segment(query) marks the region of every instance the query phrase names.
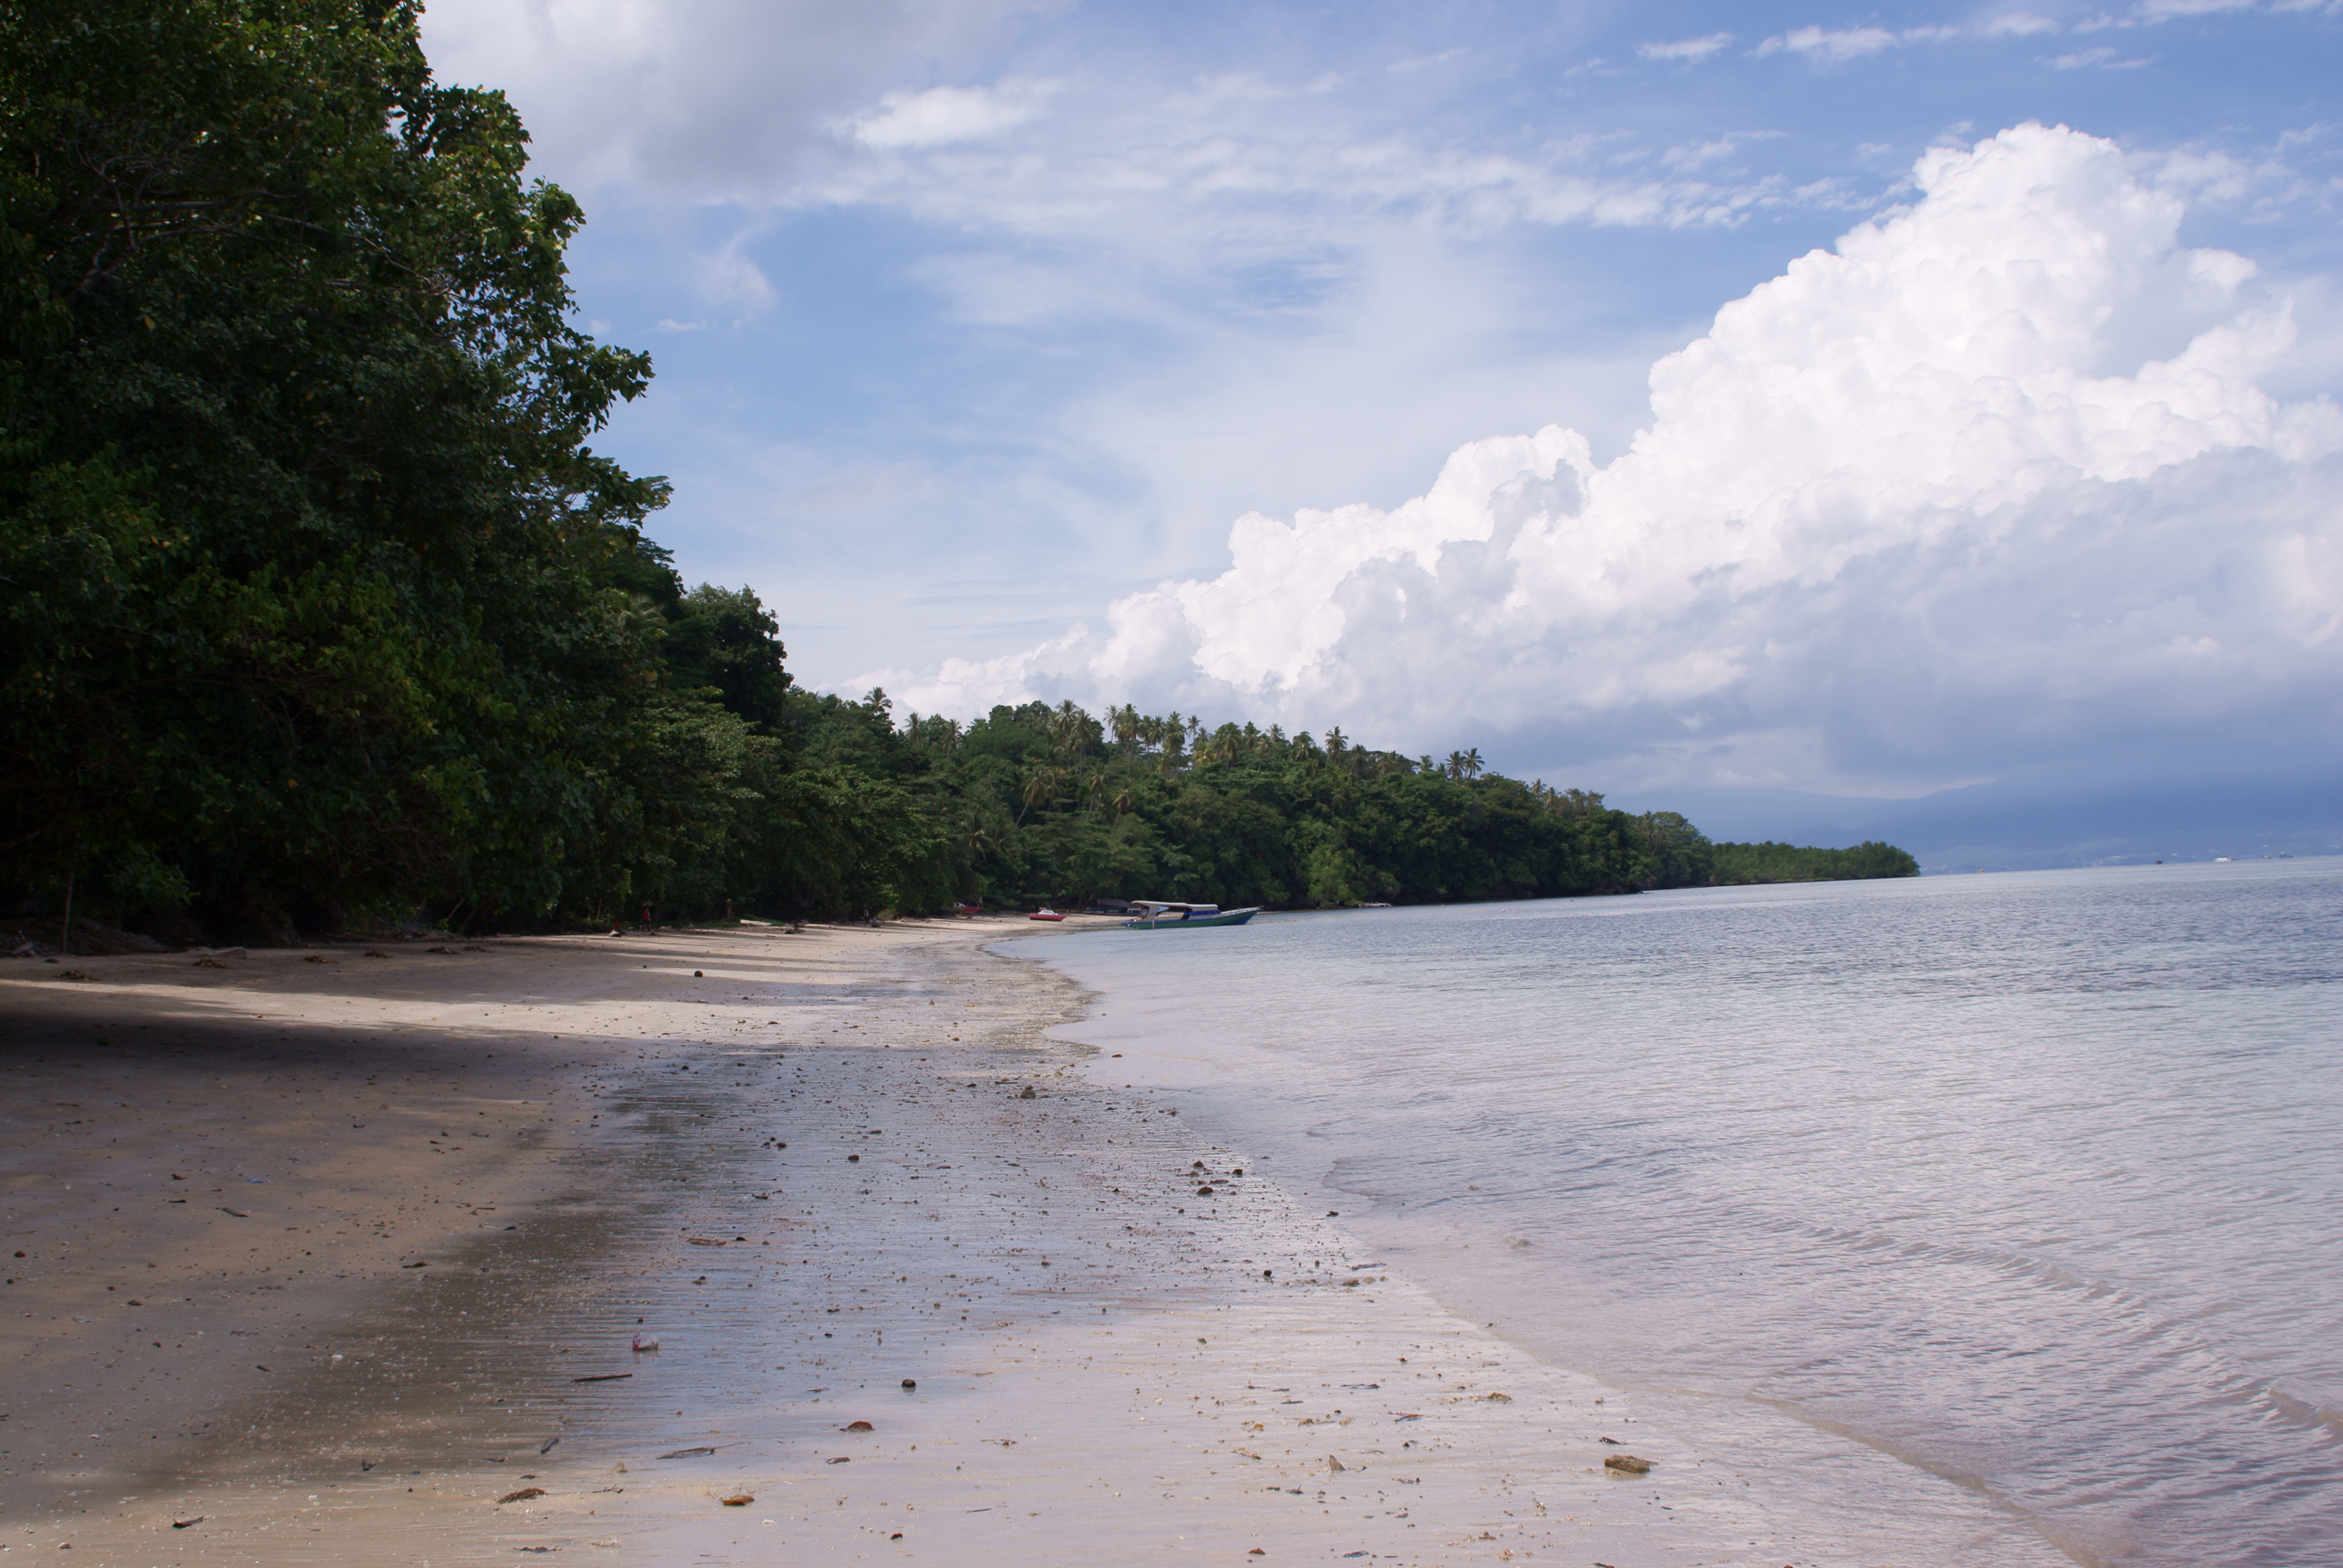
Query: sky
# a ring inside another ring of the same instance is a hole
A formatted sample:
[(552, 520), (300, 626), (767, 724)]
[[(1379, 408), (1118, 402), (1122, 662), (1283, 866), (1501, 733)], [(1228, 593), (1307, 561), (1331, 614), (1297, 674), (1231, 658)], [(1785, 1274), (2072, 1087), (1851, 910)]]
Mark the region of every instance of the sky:
[(2343, 779), (2343, 3), (2236, 0), (1829, 8), (1767, 4), (1020, 4), (1013, 0), (435, 0), (424, 33), (439, 78), (506, 90), (533, 132), (537, 173), (577, 192), (590, 218), (571, 256), (581, 315), (599, 337), (653, 353), (659, 379), (603, 436), (602, 449), (676, 486), (653, 529), (689, 579), (753, 586), (779, 617), (799, 680), (961, 718), (1034, 697), (1327, 729), (1412, 755), (1473, 745), (1503, 770), (1643, 798), (1913, 799), (2055, 779), (2067, 794)]

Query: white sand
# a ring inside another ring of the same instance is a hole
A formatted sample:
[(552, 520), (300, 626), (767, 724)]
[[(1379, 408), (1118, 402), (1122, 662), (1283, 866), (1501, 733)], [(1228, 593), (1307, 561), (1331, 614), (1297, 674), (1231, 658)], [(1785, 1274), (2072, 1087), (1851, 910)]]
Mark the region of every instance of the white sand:
[[(6, 1287), (0, 1545), (106, 1563), (503, 1563), (539, 1548), (616, 1562), (1089, 1563), (1192, 1552), (1216, 1560), (1782, 1564), (1816, 1560), (1751, 1478), (1722, 1473), (1641, 1422), (1617, 1393), (1525, 1357), (1375, 1266), (1340, 1229), (1144, 1096), (1087, 1083), (1080, 1048), (1042, 1038), (1081, 998), (1053, 972), (977, 950), (1008, 926), (960, 922), (790, 934), (773, 930), (491, 942), (468, 954), (262, 953), (226, 972), (193, 969), (187, 957), (79, 960), (87, 986), (0, 969), (2, 1185), (17, 1283)], [(1641, 1479), (1604, 1472), (1604, 1456), (1632, 1451), (1657, 1466)], [(638, 1318), (663, 1348), (631, 1354)]]

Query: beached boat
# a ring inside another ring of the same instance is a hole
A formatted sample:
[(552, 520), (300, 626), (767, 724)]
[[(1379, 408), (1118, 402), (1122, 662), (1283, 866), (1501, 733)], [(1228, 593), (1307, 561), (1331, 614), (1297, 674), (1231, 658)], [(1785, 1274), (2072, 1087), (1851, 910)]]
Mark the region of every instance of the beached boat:
[(1050, 909), (1045, 908), (1029, 914), (1028, 920), (1054, 922), (1065, 920), (1066, 915)]
[(1170, 930), (1208, 926), (1241, 926), (1261, 911), (1258, 906), (1224, 910), (1215, 904), (1197, 904), (1148, 900), (1131, 900), (1131, 907), (1137, 917), (1124, 923), (1133, 930)]

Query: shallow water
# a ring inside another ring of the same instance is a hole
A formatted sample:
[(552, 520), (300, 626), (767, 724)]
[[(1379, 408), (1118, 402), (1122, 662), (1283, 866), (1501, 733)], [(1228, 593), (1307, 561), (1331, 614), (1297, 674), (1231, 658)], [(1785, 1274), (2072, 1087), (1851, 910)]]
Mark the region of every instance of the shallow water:
[[(1185, 1091), (1206, 1131), (1250, 1143), (1289, 1184), (1317, 1184), (1376, 1253), (1539, 1355), (1617, 1382), (1709, 1453), (1764, 1473), (1793, 1422), (1886, 1455), (1863, 1484), (1925, 1497), (1960, 1486), (2085, 1563), (2318, 1564), (2343, 1558), (2343, 861), (2322, 859), (1663, 893), (1622, 898), (1263, 918), (1236, 931), (1068, 933), (1018, 944), (1102, 992), (1091, 1019), (1061, 1032), (1119, 1052), (1101, 1074)], [(1831, 1489), (1775, 1468), (1775, 1484), (1805, 1489), (1826, 1526)]]

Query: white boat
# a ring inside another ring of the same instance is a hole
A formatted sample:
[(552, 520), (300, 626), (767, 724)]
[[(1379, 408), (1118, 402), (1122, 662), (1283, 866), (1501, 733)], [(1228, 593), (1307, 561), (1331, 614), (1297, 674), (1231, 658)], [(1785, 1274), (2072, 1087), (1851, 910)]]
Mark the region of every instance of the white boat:
[(1223, 910), (1218, 905), (1135, 900), (1130, 905), (1137, 917), (1124, 923), (1129, 930), (1172, 930), (1210, 926), (1241, 926), (1262, 910), (1259, 906)]

